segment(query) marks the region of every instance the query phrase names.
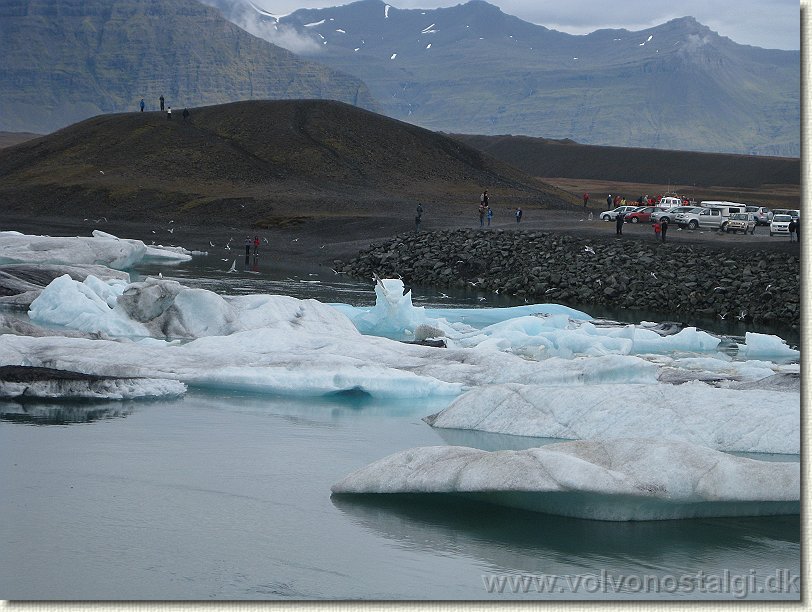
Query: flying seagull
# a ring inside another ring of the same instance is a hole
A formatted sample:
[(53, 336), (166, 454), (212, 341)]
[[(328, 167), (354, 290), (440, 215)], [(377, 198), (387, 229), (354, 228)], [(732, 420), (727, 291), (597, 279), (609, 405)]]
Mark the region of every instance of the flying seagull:
[(227, 271), (230, 273), (232, 273), (237, 272), (236, 265), (236, 258), (232, 263), (231, 268)]

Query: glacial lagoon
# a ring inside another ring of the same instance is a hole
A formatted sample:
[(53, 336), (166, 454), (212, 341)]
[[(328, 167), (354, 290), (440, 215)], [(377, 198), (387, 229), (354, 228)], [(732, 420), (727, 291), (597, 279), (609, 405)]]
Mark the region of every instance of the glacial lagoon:
[[(403, 397), (396, 389), (409, 389), (400, 377), (388, 378), (389, 390), (365, 387), (367, 379), (348, 369), (351, 386), (336, 392), (302, 393), (307, 371), (291, 393), (279, 393), (275, 383), (245, 385), (257, 377), (229, 371), (227, 385), (188, 383), (186, 394), (147, 400), (7, 400), (0, 403), (0, 455), (2, 459), (0, 594), (5, 599), (617, 599), (640, 598), (673, 599), (799, 599), (800, 520), (798, 515), (641, 521), (602, 521), (563, 517), (488, 504), (454, 495), (330, 496), (331, 487), (357, 469), (410, 448), (454, 445), (493, 451), (526, 449), (562, 442), (558, 439), (429, 426), (422, 418), (445, 410), (460, 394), (426, 393)], [(158, 276), (221, 295), (281, 295), (351, 306), (366, 314), (377, 300), (372, 281), (350, 280), (323, 267), (314, 270), (280, 269), (271, 262), (227, 272), (230, 262), (202, 255), (175, 266), (139, 265), (131, 274), (133, 281)], [(553, 350), (539, 340), (549, 332), (513, 326), (499, 309), (526, 306), (505, 296), (414, 288), (405, 316), (424, 305), (423, 316), (435, 321), (440, 309), (458, 309), (450, 325), (508, 326), (501, 335), (468, 333), (462, 351), (492, 351), (498, 358), (453, 364), (456, 374), (440, 373), (443, 385), (471, 386), (471, 377), (492, 383), (517, 377), (498, 368), (513, 364), (499, 350), (534, 364), (526, 339), (534, 336), (533, 351)], [(790, 376), (799, 369), (791, 353), (768, 356), (771, 341), (760, 339), (762, 352), (749, 358), (680, 345), (647, 360), (655, 368), (669, 367), (681, 376), (759, 381), (770, 370)], [(573, 357), (583, 338), (549, 359), (548, 377), (558, 360), (581, 363), (579, 374), (621, 389), (650, 375), (644, 366), (627, 369), (621, 359), (640, 359), (622, 351), (623, 326), (608, 325), (589, 332), (603, 356)], [(378, 345), (358, 342), (356, 352), (340, 358), (374, 359), (391, 374), (398, 360)], [(798, 454), (734, 453), (765, 461), (798, 463)], [(443, 366), (421, 356), (410, 373), (426, 378)], [(707, 329), (741, 341), (747, 330)], [(598, 360), (621, 360), (608, 369), (588, 369)], [(258, 332), (245, 350), (259, 352), (263, 336)], [(200, 382), (192, 367), (207, 365), (190, 363), (182, 374)], [(297, 367), (307, 370), (316, 362), (303, 360)], [(646, 318), (654, 324), (676, 318)]]

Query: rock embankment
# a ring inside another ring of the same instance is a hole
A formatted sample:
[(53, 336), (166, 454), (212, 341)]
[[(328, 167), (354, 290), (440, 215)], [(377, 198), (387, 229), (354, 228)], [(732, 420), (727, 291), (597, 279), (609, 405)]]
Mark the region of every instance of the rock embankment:
[(690, 313), (690, 318), (720, 316), (755, 322), (786, 324), (798, 328), (800, 315), (800, 261), (798, 255), (760, 250), (722, 250), (702, 246), (628, 240), (597, 240), (562, 234), (514, 231), (451, 230), (426, 233), (401, 235), (387, 241), (375, 243), (349, 262), (335, 261), (338, 270), (359, 277), (400, 275), (406, 282), (444, 287), (463, 287), (472, 284), (479, 289), (524, 297), (535, 301), (606, 305), (614, 307), (656, 310), (671, 314)]

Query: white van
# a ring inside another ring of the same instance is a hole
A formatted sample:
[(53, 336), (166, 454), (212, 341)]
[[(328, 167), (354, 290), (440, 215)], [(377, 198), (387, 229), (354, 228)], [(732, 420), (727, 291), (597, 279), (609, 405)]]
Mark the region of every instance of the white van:
[(747, 206), (744, 204), (726, 201), (700, 201), (700, 207), (707, 208), (716, 208), (721, 210), (723, 216), (728, 217), (732, 214), (737, 213), (742, 213), (747, 212)]
[(738, 203), (726, 201), (702, 201), (699, 207), (706, 208), (711, 208), (719, 211), (723, 219), (721, 225), (720, 229), (726, 230), (728, 218), (733, 214), (740, 213), (746, 213), (746, 205)]
[(667, 209), (684, 206), (682, 199), (677, 197), (666, 196), (668, 197), (662, 197), (656, 205), (658, 208)]

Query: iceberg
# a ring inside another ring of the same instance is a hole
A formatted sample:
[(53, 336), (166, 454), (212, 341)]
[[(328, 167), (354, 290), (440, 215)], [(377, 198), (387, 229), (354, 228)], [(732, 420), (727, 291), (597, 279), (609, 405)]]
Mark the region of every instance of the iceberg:
[(357, 307), (336, 303), (330, 305), (347, 316), (363, 334), (375, 335), (397, 339), (412, 339), (420, 326), (434, 327), (447, 335), (455, 336), (467, 331), (471, 331), (518, 317), (537, 315), (558, 315), (560, 319), (590, 319), (589, 315), (565, 306), (554, 304), (538, 304), (506, 308), (478, 309), (429, 309), (414, 306), (412, 302), (411, 291), (404, 292), (404, 285), (401, 279), (384, 279), (376, 278), (375, 290), (376, 302), (373, 307)]
[(800, 357), (800, 351), (790, 348), (784, 340), (776, 336), (751, 332), (745, 332), (745, 345), (739, 345), (739, 354), (743, 357), (750, 359), (758, 358), (761, 359), (767, 358), (771, 359), (792, 360), (798, 360)]
[(49, 283), (66, 273), (75, 280), (82, 281), (86, 279), (88, 275), (93, 275), (102, 280), (120, 279), (129, 282), (129, 274), (99, 265), (61, 265), (39, 264), (9, 264), (0, 266), (0, 306), (7, 306), (12, 308), (27, 309), (30, 304)]
[(90, 274), (81, 283), (65, 275), (50, 283), (31, 304), (28, 313), (31, 321), (42, 326), (58, 327), (108, 337), (134, 339), (148, 337), (167, 339), (189, 339), (215, 335), (228, 335), (249, 329), (285, 326), (289, 331), (307, 329), (312, 332), (334, 332), (358, 335), (356, 328), (333, 309), (315, 300), (300, 300), (285, 296), (251, 295), (225, 298), (206, 290), (188, 288), (173, 280), (149, 278), (142, 282), (130, 283), (115, 279), (104, 282)]
[(0, 232), (0, 264), (34, 263), (80, 265), (78, 264), (103, 265), (120, 270), (129, 269), (147, 259), (157, 263), (174, 263), (191, 260), (191, 255), (172, 248), (147, 246), (141, 240), (122, 239), (107, 233), (95, 230), (92, 237), (59, 237), (24, 235), (14, 232)]
[(628, 521), (715, 517), (800, 514), (800, 464), (758, 461), (734, 456), (693, 444), (649, 439), (626, 438), (622, 439), (566, 442), (520, 451), (489, 451), (453, 446), (413, 448), (386, 457), (350, 474), (332, 487), (332, 494), (443, 494), (544, 513), (579, 518), (613, 521)]
[(682, 441), (722, 451), (761, 453), (800, 454), (800, 395), (796, 393), (775, 393), (771, 391), (716, 388), (696, 381), (678, 385), (583, 385), (557, 388), (546, 386), (510, 384), (492, 386), (465, 393), (443, 410), (423, 419), (433, 427), (472, 430), (523, 436), (570, 439), (621, 438), (636, 435), (666, 440)]

